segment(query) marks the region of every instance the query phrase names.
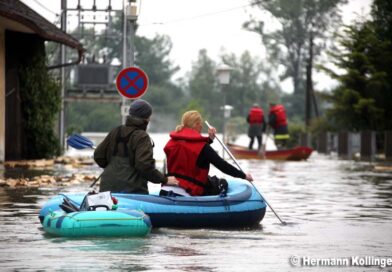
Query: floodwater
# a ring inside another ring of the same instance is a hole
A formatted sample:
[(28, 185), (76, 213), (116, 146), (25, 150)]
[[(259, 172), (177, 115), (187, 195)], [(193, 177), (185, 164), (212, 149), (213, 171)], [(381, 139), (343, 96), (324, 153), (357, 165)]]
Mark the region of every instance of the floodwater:
[[(288, 224), (282, 225), (272, 211), (268, 209), (265, 217), (258, 228), (252, 229), (220, 230), (203, 229), (191, 230), (165, 228), (154, 230), (146, 238), (102, 238), (74, 239), (56, 238), (45, 235), (37, 218), (40, 207), (51, 197), (60, 192), (88, 191), (88, 183), (73, 187), (61, 188), (17, 189), (0, 188), (0, 263), (1, 271), (115, 271), (119, 270), (134, 271), (392, 271), (392, 172), (374, 172), (374, 163), (339, 160), (335, 155), (327, 156), (314, 153), (308, 161), (299, 162), (250, 161), (239, 160), (241, 167), (255, 177), (255, 185), (277, 213)], [(162, 147), (163, 138), (155, 135), (154, 140), (158, 148)], [(11, 173), (0, 170), (0, 175), (16, 175), (15, 171)], [(87, 170), (99, 175), (100, 170), (96, 167)], [(54, 169), (53, 174), (64, 171), (64, 169)], [(218, 170), (213, 170), (214, 174), (219, 174)], [(158, 158), (162, 154), (157, 152)]]

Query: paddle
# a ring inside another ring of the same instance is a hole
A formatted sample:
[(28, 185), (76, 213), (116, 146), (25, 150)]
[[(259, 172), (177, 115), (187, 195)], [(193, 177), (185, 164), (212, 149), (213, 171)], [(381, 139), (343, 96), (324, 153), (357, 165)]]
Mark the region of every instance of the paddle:
[(263, 144), (260, 150), (260, 153), (262, 156), (264, 160), (266, 158), (265, 154), (266, 156), (266, 146), (269, 135), (270, 126), (267, 125), (267, 127), (265, 135), (265, 139)]
[(90, 148), (95, 149), (94, 143), (89, 139), (83, 136), (78, 134), (75, 134), (68, 137), (67, 142), (67, 144), (74, 148), (79, 150), (87, 148)]
[[(242, 172), (244, 172), (235, 158), (223, 142), (217, 137), (216, 138), (221, 145), (231, 158), (237, 166)], [(275, 215), (280, 221), (283, 225), (286, 225), (286, 222), (281, 219), (268, 202), (260, 193), (252, 182), (250, 182), (254, 188), (259, 194), (265, 202), (273, 212)], [(205, 122), (209, 129), (210, 127), (211, 129), (210, 123), (209, 125), (208, 121), (205, 121)]]
[[(95, 149), (94, 143), (89, 139), (83, 136), (78, 134), (76, 134), (69, 136), (67, 139), (67, 144), (72, 147), (79, 150), (87, 148), (90, 148)], [(99, 179), (101, 178), (102, 174), (102, 172), (93, 182), (90, 186), (90, 188), (94, 186)]]

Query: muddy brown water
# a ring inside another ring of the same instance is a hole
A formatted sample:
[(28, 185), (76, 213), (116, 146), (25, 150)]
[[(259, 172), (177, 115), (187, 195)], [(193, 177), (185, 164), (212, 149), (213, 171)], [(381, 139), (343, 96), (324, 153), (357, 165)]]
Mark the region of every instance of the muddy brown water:
[[(205, 229), (190, 230), (165, 228), (153, 230), (151, 234), (144, 238), (105, 238), (71, 239), (51, 237), (43, 232), (37, 216), (42, 205), (51, 197), (60, 192), (88, 191), (88, 183), (64, 188), (0, 188), (0, 271), (106, 271), (110, 270), (139, 271), (321, 271), (392, 271), (392, 267), (374, 264), (375, 260), (392, 259), (392, 172), (375, 172), (372, 163), (339, 160), (336, 156), (325, 156), (314, 153), (307, 162), (239, 161), (243, 169), (253, 174), (256, 186), (287, 225), (282, 225), (269, 208), (265, 217), (258, 228), (250, 229), (221, 230)], [(11, 171), (0, 170), (0, 176), (18, 175), (18, 168)], [(67, 169), (58, 168), (49, 173), (54, 175), (67, 173)], [(99, 174), (101, 170), (93, 166), (84, 171)], [(337, 260), (350, 260), (348, 265), (335, 265)], [(24, 170), (24, 175), (34, 175), (38, 173)], [(211, 170), (219, 174), (217, 170)]]

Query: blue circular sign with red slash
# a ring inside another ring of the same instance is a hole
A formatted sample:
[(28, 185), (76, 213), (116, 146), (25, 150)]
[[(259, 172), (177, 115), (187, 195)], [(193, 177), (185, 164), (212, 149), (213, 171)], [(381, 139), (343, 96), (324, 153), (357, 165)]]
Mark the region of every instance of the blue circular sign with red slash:
[(121, 95), (131, 99), (137, 98), (141, 96), (146, 92), (148, 85), (148, 78), (145, 72), (139, 68), (133, 67), (129, 67), (119, 71), (121, 72), (117, 75), (116, 82), (116, 86), (118, 91)]

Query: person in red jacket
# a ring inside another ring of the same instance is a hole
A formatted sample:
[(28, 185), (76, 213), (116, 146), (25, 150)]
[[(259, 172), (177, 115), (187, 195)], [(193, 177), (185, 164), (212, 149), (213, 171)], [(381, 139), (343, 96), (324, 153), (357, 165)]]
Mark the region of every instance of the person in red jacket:
[(262, 134), (265, 130), (265, 121), (263, 109), (256, 103), (250, 108), (247, 118), (247, 122), (249, 123), (248, 136), (250, 138), (249, 147), (250, 151), (253, 147), (254, 140), (256, 137), (258, 144), (258, 149), (262, 148), (261, 147), (262, 139)]
[(283, 105), (274, 103), (270, 103), (270, 105), (268, 121), (269, 126), (273, 128), (274, 132), (274, 140), (276, 145), (278, 149), (281, 149), (285, 147), (289, 138), (288, 128), (288, 124), (285, 109)]
[(182, 119), (182, 124), (176, 127), (176, 130), (170, 133), (170, 139), (165, 146), (164, 150), (167, 160), (167, 175), (176, 177), (178, 181), (179, 186), (162, 186), (160, 195), (181, 195), (200, 196), (210, 194), (208, 189), (211, 182), (208, 175), (210, 166), (212, 164), (221, 171), (231, 176), (253, 181), (252, 175), (244, 173), (225, 161), (218, 155), (216, 151), (211, 148), (210, 144), (215, 137), (216, 129), (211, 127), (208, 131), (209, 137), (205, 137), (201, 135), (203, 124), (202, 117), (198, 111), (188, 111), (183, 114)]

